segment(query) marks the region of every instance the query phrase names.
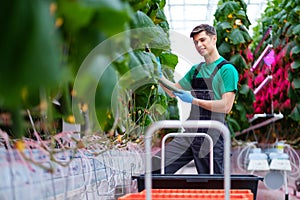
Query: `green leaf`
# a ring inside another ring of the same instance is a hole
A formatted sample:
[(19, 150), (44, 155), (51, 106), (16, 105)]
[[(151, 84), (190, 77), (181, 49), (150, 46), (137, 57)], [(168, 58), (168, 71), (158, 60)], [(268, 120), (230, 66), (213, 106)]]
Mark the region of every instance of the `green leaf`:
[(224, 41), (223, 41), (219, 47), (218, 48), (219, 53), (224, 56), (225, 55), (231, 52), (231, 48), (230, 44)]
[(294, 69), (299, 69), (300, 67), (300, 60), (298, 59), (299, 60), (294, 60), (291, 64), (291, 68)]
[(247, 95), (250, 90), (249, 86), (246, 84), (244, 84), (240, 86), (239, 90), (240, 94)]
[(300, 89), (300, 77), (299, 77), (295, 79), (294, 79), (292, 83), (293, 84), (295, 89)]
[(240, 102), (238, 102), (235, 104), (235, 108), (238, 112), (239, 110), (239, 114), (240, 116), (238, 117), (242, 118), (241, 117), (246, 115), (247, 114), (245, 108), (245, 107), (242, 102), (238, 101)]
[(300, 24), (296, 25), (293, 29), (292, 33), (297, 36), (299, 36), (300, 34)]
[(146, 77), (150, 78), (152, 76), (150, 75), (154, 73), (154, 66), (153, 61), (156, 61), (155, 55), (149, 52), (141, 51), (136, 51), (135, 54), (137, 56), (141, 63), (143, 68), (145, 71), (144, 70), (145, 75), (142, 77)]
[(234, 29), (230, 32), (229, 37), (229, 39), (234, 43), (232, 44), (237, 45), (243, 43), (245, 43), (246, 42), (243, 35), (242, 31), (238, 29)]
[(131, 24), (132, 28), (136, 28), (131, 32), (132, 44), (133, 48), (141, 48), (144, 44), (144, 49), (147, 45), (150, 49), (154, 48), (162, 50), (165, 50), (170, 48), (170, 42), (167, 34), (159, 25), (155, 25), (151, 19), (144, 13), (140, 11), (137, 11), (136, 15), (135, 13), (135, 18), (133, 19)]
[(237, 17), (237, 18), (241, 18), (242, 19), (246, 17), (246, 14), (244, 10), (239, 10), (239, 11), (235, 13)]
[(155, 25), (153, 21), (143, 12), (139, 11), (137, 11), (134, 16), (134, 19), (133, 17), (131, 24), (133, 29), (134, 28), (142, 28), (151, 27), (155, 27)]
[(297, 104), (294, 108), (289, 116), (291, 118), (295, 121), (300, 121), (300, 104)]
[(238, 53), (234, 55), (230, 58), (230, 62), (232, 62), (237, 69), (239, 73), (243, 73), (245, 68), (246, 69), (247, 69), (247, 65), (244, 58), (239, 54)]
[(179, 114), (178, 106), (176, 105), (169, 105), (168, 107), (169, 115), (169, 119), (178, 120), (179, 118), (178, 112)]
[(242, 34), (244, 39), (245, 39), (247, 46), (248, 48), (248, 43), (252, 42), (252, 38), (251, 37), (247, 31), (243, 31), (242, 29)]
[(290, 54), (293, 59), (297, 59), (295, 58), (299, 57), (300, 51), (300, 46), (298, 43), (298, 45), (293, 47), (291, 50)]
[(84, 5), (77, 1), (69, 1), (59, 0), (57, 1), (58, 7), (58, 15), (63, 18), (64, 21), (64, 25), (67, 30), (71, 32), (75, 32), (77, 31), (84, 26), (88, 24), (95, 13), (95, 10), (90, 8), (91, 7), (83, 6)]
[(114, 61), (114, 65), (119, 74), (122, 75), (129, 71), (130, 67), (129, 69), (129, 58), (128, 54), (124, 54), (126, 55), (123, 55), (119, 57)]
[(145, 52), (138, 50), (137, 50), (132, 53), (128, 54), (130, 55), (130, 71), (122, 76), (119, 82), (120, 86), (123, 88), (135, 90), (141, 86), (146, 85), (147, 81), (151, 81), (151, 79), (154, 75), (154, 67), (153, 60), (155, 60), (154, 54)]
[[(274, 19), (279, 21), (282, 17), (283, 16), (287, 15), (286, 14), (286, 11), (285, 10), (281, 10), (280, 12), (273, 16)], [(284, 18), (285, 20), (285, 17)]]
[(174, 70), (175, 70), (175, 68), (178, 62), (178, 56), (169, 52), (163, 52), (160, 56), (161, 63), (163, 66), (163, 67), (165, 66), (170, 68)]
[[(163, 10), (162, 9), (158, 9), (156, 16), (156, 19), (160, 19), (159, 22), (163, 21), (167, 21), (167, 19)], [(158, 22), (157, 20), (156, 23)]]
[(165, 107), (160, 104), (155, 104), (152, 106), (152, 110), (153, 108), (157, 113), (158, 111), (159, 115), (163, 115), (166, 111), (166, 107)]
[(98, 86), (96, 90), (95, 99), (95, 105), (97, 117), (99, 121), (99, 123), (102, 129), (107, 130), (110, 128), (106, 123), (112, 119), (113, 118), (109, 115), (106, 114), (109, 113), (111, 109), (112, 103), (116, 103), (117, 99), (112, 99), (113, 95), (113, 92), (117, 83), (118, 77), (117, 73), (116, 72), (112, 66), (109, 66), (104, 72), (100, 79), (98, 83)]
[(13, 1), (13, 2), (2, 5), (0, 10), (1, 22), (0, 43), (1, 44), (0, 55), (1, 64), (0, 71), (0, 88), (3, 104), (7, 106), (16, 106), (21, 107), (21, 100), (26, 90), (31, 94), (34, 91), (46, 90), (56, 88), (62, 80), (64, 76), (68, 79), (66, 68), (62, 67), (59, 61), (60, 49), (61, 42), (57, 34), (53, 28), (53, 19), (49, 12), (49, 4), (45, 1)]
[(241, 129), (241, 128), (238, 122), (233, 118), (228, 116), (226, 119), (228, 124), (230, 124), (230, 125), (234, 131), (234, 132), (242, 130)]
[(229, 22), (225, 21), (225, 22), (218, 23), (217, 28), (218, 31), (230, 29), (232, 28), (232, 26)]

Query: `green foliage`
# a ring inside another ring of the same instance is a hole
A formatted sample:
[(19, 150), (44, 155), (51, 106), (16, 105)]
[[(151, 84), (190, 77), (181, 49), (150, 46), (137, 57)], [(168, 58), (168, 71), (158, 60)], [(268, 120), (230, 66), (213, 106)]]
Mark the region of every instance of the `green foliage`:
[[(168, 23), (163, 11), (165, 0), (148, 1), (122, 0), (101, 0), (97, 1), (87, 0), (56, 0), (49, 3), (42, 1), (26, 1), (5, 2), (1, 8), (1, 23), (4, 31), (0, 32), (1, 48), (1, 59), (3, 66), (0, 70), (0, 109), (10, 112), (14, 127), (18, 127), (14, 132), (18, 138), (24, 135), (23, 128), (18, 125), (23, 123), (21, 112), (25, 109), (30, 110), (39, 117), (43, 116), (51, 121), (52, 117), (68, 119), (71, 114), (76, 116), (75, 122), (88, 126), (93, 131), (114, 132), (123, 133), (123, 127), (129, 135), (132, 126), (140, 130), (139, 134), (143, 134), (144, 128), (157, 119), (179, 119), (178, 112), (173, 106), (177, 104), (176, 100), (169, 98), (158, 86), (156, 79), (158, 74), (156, 57), (161, 57), (164, 67), (168, 66), (173, 69), (177, 63), (177, 56), (170, 53), (170, 42), (168, 38)], [(131, 123), (126, 115), (119, 119), (121, 112), (131, 115)], [(122, 104), (116, 114), (113, 109), (118, 103)], [(91, 123), (87, 124), (82, 114), (88, 114), (88, 119)], [(120, 101), (114, 99), (117, 91), (120, 91), (119, 95)], [(52, 105), (52, 100), (56, 100), (56, 106)], [(100, 127), (96, 124), (93, 120), (98, 120)], [(126, 119), (129, 123), (124, 126)], [(135, 114), (141, 112), (139, 117)]]
[(249, 45), (251, 44), (252, 40), (247, 30), (251, 24), (246, 14), (247, 12), (247, 6), (244, 1), (240, 0), (231, 1), (219, 0), (218, 7), (215, 13), (215, 19), (214, 23), (216, 27), (218, 40), (217, 45), (219, 53), (226, 59), (233, 63), (240, 75), (240, 77), (236, 99), (231, 112), (226, 118), (230, 130), (233, 136), (235, 132), (237, 132), (249, 127), (248, 117), (253, 113), (253, 109), (252, 105), (255, 99), (252, 89), (248, 87), (248, 77), (244, 75), (247, 74), (249, 70), (249, 66), (252, 61), (251, 58), (251, 53), (249, 50)]
[[(0, 39), (1, 48), (0, 51), (1, 66), (0, 71), (0, 107), (12, 114), (13, 121), (11, 133), (18, 139), (24, 135), (22, 110), (28, 108), (38, 108), (42, 92), (49, 94), (49, 98), (43, 100), (48, 101), (58, 93), (52, 91), (57, 91), (65, 81), (69, 79), (67, 69), (59, 64), (59, 56), (60, 50), (58, 47), (60, 44), (60, 39), (54, 28), (54, 23), (53, 19), (50, 15), (49, 8), (49, 4), (45, 1), (13, 1), (2, 3), (0, 15), (1, 26)], [(48, 112), (45, 109), (40, 112)], [(49, 120), (52, 117), (48, 116)]]

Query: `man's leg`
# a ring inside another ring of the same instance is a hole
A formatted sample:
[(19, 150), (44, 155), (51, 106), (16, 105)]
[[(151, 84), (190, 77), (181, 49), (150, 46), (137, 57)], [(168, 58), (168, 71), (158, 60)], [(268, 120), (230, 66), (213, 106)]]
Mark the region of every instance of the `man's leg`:
[[(188, 138), (179, 137), (175, 138), (165, 146), (165, 174), (173, 174), (185, 165), (190, 162), (193, 158), (192, 152), (190, 146), (193, 139), (189, 138)], [(152, 165), (153, 173), (158, 173), (158, 175), (161, 171), (160, 165), (161, 159), (160, 161), (161, 155), (161, 151), (159, 151), (152, 159)]]
[[(210, 165), (209, 142), (202, 137), (198, 137), (196, 138), (195, 138), (191, 146), (191, 150), (192, 150), (196, 167), (198, 173), (201, 174), (209, 174), (210, 172)], [(214, 163), (214, 174), (223, 174), (223, 163), (224, 147), (224, 143), (223, 138), (220, 134), (219, 137), (216, 141), (213, 137), (214, 145), (213, 149), (214, 153), (213, 159)]]

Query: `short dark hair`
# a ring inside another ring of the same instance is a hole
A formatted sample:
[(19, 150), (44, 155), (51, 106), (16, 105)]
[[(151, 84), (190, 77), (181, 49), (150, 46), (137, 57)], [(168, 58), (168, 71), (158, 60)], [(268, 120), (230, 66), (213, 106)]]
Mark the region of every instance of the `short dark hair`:
[(208, 24), (202, 24), (197, 26), (192, 30), (192, 32), (190, 34), (191, 39), (194, 35), (195, 35), (203, 31), (204, 31), (208, 34), (206, 35), (216, 35), (216, 31), (214, 27)]

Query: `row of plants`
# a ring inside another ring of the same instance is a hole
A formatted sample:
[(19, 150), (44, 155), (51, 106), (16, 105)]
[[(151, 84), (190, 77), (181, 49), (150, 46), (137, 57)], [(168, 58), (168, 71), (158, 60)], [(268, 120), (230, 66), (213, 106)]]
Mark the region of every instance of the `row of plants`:
[[(256, 99), (254, 106), (255, 111), (261, 113), (282, 113), (284, 118), (275, 123), (275, 128), (272, 132), (272, 136), (285, 140), (294, 145), (299, 145), (300, 99), (300, 44), (300, 38), (299, 40), (300, 30), (299, 20), (300, 12), (300, 5), (298, 0), (293, 1), (279, 0), (273, 0), (269, 1), (265, 10), (260, 19), (258, 24), (254, 29), (254, 41), (252, 47), (253, 51), (257, 45), (261, 43), (261, 47), (254, 56), (256, 60), (267, 45), (272, 45), (272, 48), (274, 55), (272, 63), (265, 62), (261, 62), (258, 69), (254, 73), (252, 80), (248, 85), (252, 88), (256, 88), (267, 75), (272, 75), (273, 78), (270, 84), (262, 90), (256, 95)], [(265, 127), (257, 131), (260, 135), (270, 129), (270, 127)], [(268, 37), (264, 38), (262, 37), (270, 30), (271, 32)], [(262, 136), (259, 138), (263, 140)]]
[[(218, 34), (218, 42), (217, 44), (220, 54), (235, 65), (240, 75), (237, 97), (231, 113), (227, 117), (227, 121), (232, 134), (242, 131), (252, 125), (248, 121), (256, 114), (267, 114), (282, 113), (285, 118), (253, 131), (259, 136), (259, 140), (267, 142), (270, 135), (274, 139), (284, 139), (295, 145), (299, 140), (299, 124), (300, 120), (299, 109), (299, 45), (299, 35), (300, 27), (298, 22), (299, 16), (299, 1), (293, 1), (277, 0), (269, 1), (264, 13), (254, 28), (254, 34), (253, 38), (249, 36), (248, 29), (251, 24), (247, 16), (247, 6), (244, 1), (240, 0), (230, 1), (225, 0), (219, 1), (214, 23), (217, 28)], [(259, 64), (257, 68), (252, 72), (250, 69), (262, 53), (268, 44), (273, 46), (272, 50)], [(265, 87), (254, 96), (254, 91), (268, 75), (272, 75), (273, 78), (270, 84)], [(269, 133), (268, 137), (263, 133)]]

